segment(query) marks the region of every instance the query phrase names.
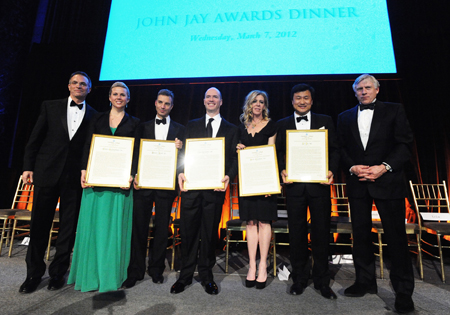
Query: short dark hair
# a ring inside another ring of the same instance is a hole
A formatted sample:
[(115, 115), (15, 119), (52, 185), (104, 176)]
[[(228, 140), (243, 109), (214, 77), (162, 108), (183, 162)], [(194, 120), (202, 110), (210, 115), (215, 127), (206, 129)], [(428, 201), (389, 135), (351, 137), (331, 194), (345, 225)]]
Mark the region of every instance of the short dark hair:
[(71, 80), (75, 75), (81, 75), (87, 78), (88, 79), (89, 87), (90, 88), (92, 87), (92, 83), (90, 78), (85, 72), (81, 71), (74, 71), (76, 72), (72, 73), (69, 79), (69, 85)]
[(302, 83), (294, 86), (291, 90), (291, 100), (293, 100), (294, 94), (299, 92), (308, 91), (306, 90), (310, 91), (312, 100), (314, 100), (315, 92), (314, 88), (311, 86), (307, 84)]
[(172, 105), (173, 104), (174, 98), (174, 93), (171, 91), (167, 89), (162, 89), (158, 92), (157, 96), (162, 95), (166, 96), (171, 97), (172, 101)]

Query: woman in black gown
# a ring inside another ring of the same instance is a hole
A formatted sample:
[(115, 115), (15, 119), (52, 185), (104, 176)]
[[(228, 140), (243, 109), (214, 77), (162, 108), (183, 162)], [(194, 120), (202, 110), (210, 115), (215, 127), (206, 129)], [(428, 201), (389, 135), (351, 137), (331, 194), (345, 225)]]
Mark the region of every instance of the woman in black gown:
[[(246, 286), (251, 287), (256, 286), (257, 289), (264, 289), (267, 278), (267, 259), (271, 237), (271, 221), (277, 219), (277, 209), (276, 196), (267, 195), (261, 196), (239, 197), (239, 210), (240, 218), (246, 221), (248, 253), (249, 255), (249, 268), (246, 280)], [(237, 149), (243, 149), (249, 146), (255, 146), (271, 144), (275, 144), (276, 132), (275, 123), (269, 119), (268, 98), (266, 91), (254, 90), (247, 95), (243, 107), (243, 113), (240, 117), (240, 144), (238, 144)], [(256, 256), (259, 243), (260, 257), (257, 280), (256, 279)]]

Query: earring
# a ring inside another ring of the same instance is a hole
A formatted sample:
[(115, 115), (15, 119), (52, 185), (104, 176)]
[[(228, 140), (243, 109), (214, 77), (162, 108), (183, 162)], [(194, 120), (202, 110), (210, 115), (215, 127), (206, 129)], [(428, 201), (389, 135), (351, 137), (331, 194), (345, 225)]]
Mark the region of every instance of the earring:
[(112, 103), (110, 102), (109, 106), (110, 104), (110, 107), (112, 107)]

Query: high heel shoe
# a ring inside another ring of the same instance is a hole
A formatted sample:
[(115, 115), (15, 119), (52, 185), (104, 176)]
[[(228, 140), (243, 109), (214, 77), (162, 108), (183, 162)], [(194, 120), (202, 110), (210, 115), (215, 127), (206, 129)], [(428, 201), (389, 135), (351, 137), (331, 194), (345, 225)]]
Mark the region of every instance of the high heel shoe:
[(251, 288), (255, 286), (257, 281), (255, 280), (247, 280), (246, 278), (245, 283), (245, 285), (247, 288)]
[(256, 289), (264, 289), (266, 285), (267, 280), (263, 282), (259, 282), (255, 280), (255, 285)]

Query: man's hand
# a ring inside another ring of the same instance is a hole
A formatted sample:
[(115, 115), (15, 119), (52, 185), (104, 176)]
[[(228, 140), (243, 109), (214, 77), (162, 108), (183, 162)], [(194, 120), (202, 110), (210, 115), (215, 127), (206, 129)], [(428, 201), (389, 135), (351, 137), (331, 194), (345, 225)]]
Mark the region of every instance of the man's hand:
[(385, 165), (381, 164), (380, 165), (376, 165), (369, 167), (367, 171), (367, 175), (364, 178), (368, 181), (374, 182), (376, 179), (380, 178), (383, 174), (387, 172)]
[(133, 178), (130, 174), (129, 183), (130, 184), (126, 187), (119, 187), (124, 190), (129, 190), (131, 186), (132, 181), (133, 183)]
[(175, 138), (175, 145), (177, 149), (182, 149), (183, 145), (183, 142), (177, 138)]
[(328, 181), (326, 182), (322, 182), (321, 184), (325, 185), (329, 185), (333, 182), (334, 176), (333, 174), (329, 169), (327, 177)]
[(236, 147), (236, 152), (238, 152), (240, 150), (245, 149), (246, 146), (241, 143), (238, 143)]
[(180, 173), (178, 176), (178, 182), (180, 190), (180, 191), (185, 192), (189, 191), (186, 189), (184, 189), (184, 182), (186, 182), (187, 181), (185, 176), (184, 173)]
[(291, 184), (294, 182), (288, 182), (286, 178), (287, 178), (288, 174), (287, 176), (286, 170), (282, 170), (281, 173), (282, 178), (283, 182), (283, 183), (287, 184)]
[(33, 171), (24, 171), (22, 175), (22, 181), (26, 184), (33, 184)]
[(225, 183), (224, 188), (222, 189), (216, 189), (213, 191), (218, 191), (222, 192), (226, 191), (229, 183), (230, 179), (228, 175), (224, 175), (226, 176), (220, 181), (224, 183)]
[(134, 179), (133, 186), (135, 190), (139, 190), (140, 189), (139, 186), (137, 178), (137, 175)]

